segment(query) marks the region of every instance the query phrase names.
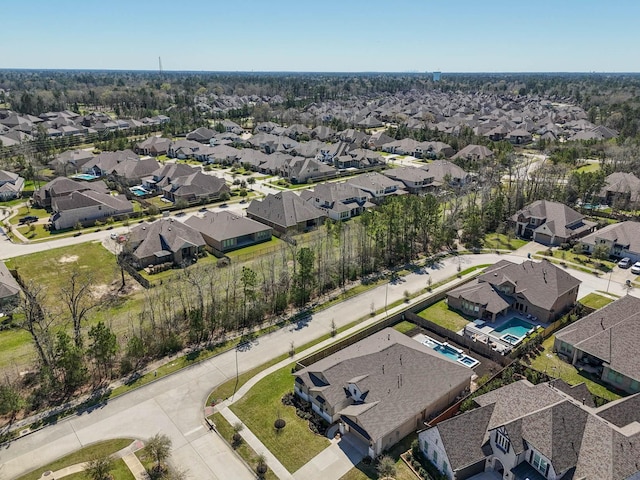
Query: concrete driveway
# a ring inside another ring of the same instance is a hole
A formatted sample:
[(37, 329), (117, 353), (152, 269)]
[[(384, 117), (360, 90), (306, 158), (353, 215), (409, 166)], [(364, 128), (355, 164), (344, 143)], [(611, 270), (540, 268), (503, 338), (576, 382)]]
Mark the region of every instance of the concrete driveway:
[(338, 440), (332, 440), (331, 445), (317, 455), (292, 475), (295, 480), (316, 480), (339, 479), (361, 461), (367, 454), (367, 447), (349, 434)]

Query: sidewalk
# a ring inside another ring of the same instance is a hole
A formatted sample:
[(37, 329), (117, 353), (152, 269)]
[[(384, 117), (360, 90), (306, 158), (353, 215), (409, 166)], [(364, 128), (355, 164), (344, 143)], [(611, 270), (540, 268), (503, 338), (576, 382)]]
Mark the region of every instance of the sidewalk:
[[(117, 459), (122, 458), (129, 469), (134, 476), (136, 480), (148, 480), (148, 476), (144, 467), (134, 453), (144, 447), (143, 442), (136, 440), (126, 447), (112, 454), (112, 458)], [(50, 473), (45, 478), (59, 479), (85, 470), (89, 462), (84, 462), (82, 463), (74, 464)]]
[[(240, 387), (233, 396), (217, 404), (213, 409), (205, 405), (205, 415), (209, 415), (214, 412), (218, 412), (232, 425), (239, 422), (244, 426), (240, 434), (256, 453), (265, 455), (268, 466), (280, 480), (290, 480), (295, 478), (264, 445), (248, 427), (228, 408), (242, 398), (254, 385), (267, 376), (291, 364), (291, 362), (321, 350), (338, 341), (348, 337), (358, 331), (375, 324), (390, 316), (405, 310), (412, 305), (421, 301), (444, 290), (449, 289), (451, 284), (463, 282), (478, 273), (474, 271), (455, 280), (414, 298), (373, 317), (369, 318), (346, 330), (288, 358), (262, 371), (253, 377)], [(335, 455), (332, 458), (339, 463), (344, 461), (343, 457)], [(314, 467), (304, 470), (304, 465), (300, 470), (304, 472), (309, 470), (314, 471)], [(325, 469), (331, 467), (325, 465)]]

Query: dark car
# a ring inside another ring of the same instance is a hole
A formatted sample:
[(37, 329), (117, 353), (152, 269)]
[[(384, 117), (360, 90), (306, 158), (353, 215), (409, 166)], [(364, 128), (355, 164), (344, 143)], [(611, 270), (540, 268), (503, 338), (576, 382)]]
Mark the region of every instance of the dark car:
[(33, 216), (29, 215), (21, 218), (20, 217), (19, 224), (29, 224), (38, 221), (38, 217), (37, 216)]

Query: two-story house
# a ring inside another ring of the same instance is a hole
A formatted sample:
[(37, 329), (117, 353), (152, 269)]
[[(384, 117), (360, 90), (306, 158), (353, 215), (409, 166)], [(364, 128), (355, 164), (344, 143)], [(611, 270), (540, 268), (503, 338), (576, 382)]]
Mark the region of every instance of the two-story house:
[(559, 245), (581, 237), (595, 230), (596, 223), (585, 219), (584, 215), (570, 208), (562, 203), (544, 200), (539, 200), (532, 203), (512, 216), (510, 220), (518, 236), (536, 241), (545, 245)]
[(629, 480), (639, 478), (640, 464), (640, 421), (639, 396), (633, 396), (596, 408), (588, 389), (582, 384), (570, 387), (560, 380), (533, 385), (524, 379), (474, 398), (477, 408), (431, 426), (419, 433), (419, 445), (424, 456), (450, 480), (464, 480), (471, 478), (515, 480)]
[(503, 260), (486, 269), (484, 273), (477, 278), (447, 293), (447, 300), (449, 307), (476, 318), (492, 321), (512, 310), (524, 314), (533, 316), (545, 323), (552, 322), (575, 305), (579, 287), (581, 282), (566, 271), (545, 260), (540, 262), (528, 261), (518, 264)]
[(345, 220), (361, 214), (367, 208), (375, 205), (367, 201), (367, 195), (361, 190), (347, 183), (322, 183), (315, 186), (313, 190), (303, 190), (300, 194), (301, 197), (315, 207), (325, 212), (330, 219), (337, 220)]
[(618, 223), (610, 224), (588, 235), (581, 239), (580, 244), (584, 252), (593, 253), (597, 247), (604, 248), (610, 257), (621, 258), (628, 257), (633, 262), (640, 261), (640, 222), (632, 221), (626, 221)]
[(434, 177), (433, 173), (427, 169), (414, 167), (400, 167), (384, 171), (384, 175), (394, 180), (402, 182), (405, 186), (405, 189), (411, 193), (416, 194), (422, 193), (432, 188), (433, 187)]

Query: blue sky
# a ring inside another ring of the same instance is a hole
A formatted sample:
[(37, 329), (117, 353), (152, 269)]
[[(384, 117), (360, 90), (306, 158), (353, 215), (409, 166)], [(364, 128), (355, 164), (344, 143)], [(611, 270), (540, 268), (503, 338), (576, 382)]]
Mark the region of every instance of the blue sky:
[(323, 0), (319, 1), (299, 0), (125, 0), (32, 0), (25, 2), (9, 1), (2, 4), (3, 41), (0, 68), (157, 69), (160, 55), (165, 70), (252, 71), (389, 71), (498, 72), (577, 71), (640, 72), (640, 55), (635, 51), (640, 43), (640, 1), (544, 0), (533, 2), (497, 0)]

